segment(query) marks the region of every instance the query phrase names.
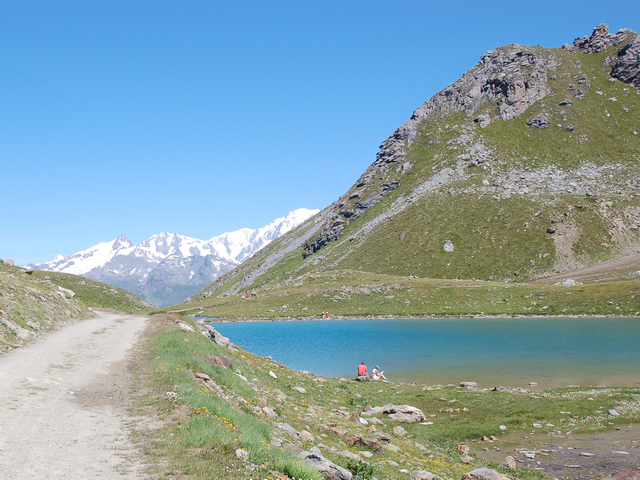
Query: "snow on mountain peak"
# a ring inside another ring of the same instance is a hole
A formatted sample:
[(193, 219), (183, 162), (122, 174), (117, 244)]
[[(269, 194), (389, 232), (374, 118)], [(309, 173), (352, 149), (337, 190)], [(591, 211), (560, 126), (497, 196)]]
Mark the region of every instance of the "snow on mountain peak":
[[(215, 270), (221, 274), (240, 264), (271, 241), (290, 230), (318, 212), (320, 210), (299, 209), (291, 212), (284, 217), (279, 218), (260, 229), (245, 228), (218, 236), (206, 241), (167, 232), (154, 235), (136, 246), (123, 233), (111, 242), (103, 242), (68, 257), (60, 255), (50, 262), (30, 266), (38, 269), (82, 275), (117, 285), (118, 282), (134, 280), (145, 284), (156, 270), (161, 270), (166, 273), (168, 268), (174, 269), (176, 274), (181, 274), (178, 270), (182, 264), (186, 268), (194, 262), (202, 262), (204, 258), (224, 266), (224, 271)], [(188, 277), (200, 276), (211, 281), (215, 280), (200, 271), (189, 272)], [(118, 279), (113, 280), (114, 274)]]

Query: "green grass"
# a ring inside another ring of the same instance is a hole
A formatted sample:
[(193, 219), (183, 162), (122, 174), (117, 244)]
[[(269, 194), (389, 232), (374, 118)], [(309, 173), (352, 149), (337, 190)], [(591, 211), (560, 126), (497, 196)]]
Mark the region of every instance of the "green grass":
[(553, 285), (536, 285), (467, 280), (440, 280), (394, 276), (356, 271), (336, 271), (290, 279), (287, 285), (251, 290), (254, 295), (245, 300), (240, 294), (208, 298), (202, 301), (189, 303), (187, 307), (204, 316), (236, 318), (285, 318), (318, 317), (321, 312), (328, 311), (334, 316), (355, 317), (415, 316), (520, 315), (526, 316), (545, 315), (579, 315), (602, 316), (610, 315), (631, 316), (640, 315), (640, 281), (619, 281), (566, 287)]
[(81, 302), (75, 298), (69, 299), (60, 295), (55, 286), (42, 284), (35, 276), (26, 274), (19, 268), (5, 265), (0, 262), (0, 353), (16, 346), (21, 345), (28, 341), (66, 321), (90, 317), (94, 314)]
[(153, 306), (131, 293), (117, 287), (100, 282), (75, 275), (64, 273), (52, 272), (35, 270), (32, 275), (34, 279), (41, 281), (49, 280), (54, 284), (73, 291), (78, 299), (88, 306), (98, 308), (113, 309), (129, 313), (145, 313), (150, 311)]

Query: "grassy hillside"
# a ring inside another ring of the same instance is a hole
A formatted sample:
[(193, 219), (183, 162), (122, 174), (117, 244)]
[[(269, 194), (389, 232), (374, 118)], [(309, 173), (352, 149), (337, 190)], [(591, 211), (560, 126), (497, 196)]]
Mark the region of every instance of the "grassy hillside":
[(120, 288), (111, 285), (70, 274), (35, 270), (32, 275), (36, 280), (45, 281), (49, 280), (52, 284), (61, 286), (72, 291), (76, 294), (76, 298), (89, 307), (112, 309), (130, 313), (138, 313), (147, 312), (151, 310), (154, 306), (131, 293)]
[(7, 266), (0, 262), (0, 352), (19, 346), (32, 339), (42, 332), (53, 328), (58, 324), (65, 321), (89, 317), (94, 315), (82, 302), (75, 298), (69, 298), (54, 285), (45, 285), (33, 276), (25, 274), (23, 270), (12, 266)]
[[(496, 49), (450, 87), (432, 98), (383, 144), (378, 159), (338, 201), (193, 297), (199, 306), (229, 304), (222, 296), (250, 292), (277, 292), (281, 288), (308, 285), (310, 278), (362, 274), (364, 279), (378, 275), (394, 283), (398, 277), (480, 280), (497, 283), (494, 288), (505, 289), (504, 284), (527, 282), (594, 265), (626, 255), (640, 257), (640, 90), (610, 76), (619, 53), (636, 35), (629, 31), (597, 54), (511, 45)], [(424, 308), (348, 308), (332, 305), (340, 313), (383, 310), (396, 314), (440, 314), (445, 304), (437, 302)], [(598, 307), (574, 309), (576, 303), (558, 299), (557, 312), (598, 314), (618, 312)], [(480, 296), (466, 312), (525, 313), (524, 307), (491, 309)], [(505, 106), (520, 105), (535, 88), (542, 92), (516, 115), (504, 116)], [(626, 271), (600, 277), (618, 281), (638, 281), (633, 261)], [(606, 287), (614, 296), (628, 287)], [(495, 58), (505, 63), (501, 70), (490, 65)], [(522, 287), (525, 295), (538, 295), (538, 291)], [(343, 288), (342, 281), (337, 281), (328, 288)], [(475, 97), (466, 110), (459, 105)], [(308, 298), (314, 298), (313, 287), (309, 285)]]
[(17, 347), (33, 339), (43, 332), (53, 328), (67, 321), (91, 317), (93, 313), (88, 307), (114, 309), (131, 313), (140, 313), (148, 311), (153, 307), (132, 294), (121, 289), (73, 275), (60, 273), (37, 271), (28, 274), (22, 269), (0, 263), (0, 352)]
[(329, 312), (334, 317), (430, 316), (499, 315), (616, 315), (633, 316), (640, 315), (640, 280), (630, 280), (569, 286), (553, 285), (508, 284), (475, 280), (451, 280), (414, 278), (365, 273), (357, 271), (334, 271), (298, 278), (266, 287), (251, 290), (248, 299), (242, 294), (213, 296), (181, 306), (165, 309), (182, 311), (203, 316), (256, 319), (304, 317), (319, 317), (322, 312)]

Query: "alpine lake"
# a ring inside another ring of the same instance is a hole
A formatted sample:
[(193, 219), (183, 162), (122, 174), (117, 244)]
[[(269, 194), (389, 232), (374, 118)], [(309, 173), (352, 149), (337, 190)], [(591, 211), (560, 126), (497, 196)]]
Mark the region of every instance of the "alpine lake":
[(296, 370), (306, 371), (321, 376), (354, 378), (359, 363), (364, 362), (371, 372), (374, 366), (380, 366), (388, 378), (396, 382), (436, 385), (458, 384), (463, 381), (476, 382), (481, 389), (498, 386), (540, 389), (574, 386), (640, 386), (640, 318), (540, 318), (392, 319), (264, 321), (236, 322), (205, 318), (206, 322), (241, 348), (261, 356), (270, 356), (276, 361)]

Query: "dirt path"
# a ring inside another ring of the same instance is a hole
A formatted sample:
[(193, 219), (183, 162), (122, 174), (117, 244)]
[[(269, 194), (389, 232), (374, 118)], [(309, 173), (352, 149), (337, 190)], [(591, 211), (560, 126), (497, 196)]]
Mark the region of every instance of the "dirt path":
[(532, 284), (553, 284), (568, 279), (572, 279), (578, 281), (589, 281), (613, 279), (619, 279), (620, 276), (634, 272), (640, 271), (640, 253), (634, 251), (634, 253), (618, 258), (606, 261), (590, 266), (526, 282)]
[(124, 409), (127, 401), (129, 384), (126, 369), (127, 355), (146, 326), (146, 317), (98, 311), (95, 318), (71, 324), (26, 347), (0, 357), (0, 479), (105, 479), (120, 478), (135, 479), (142, 478), (136, 453), (127, 439), (124, 421)]

